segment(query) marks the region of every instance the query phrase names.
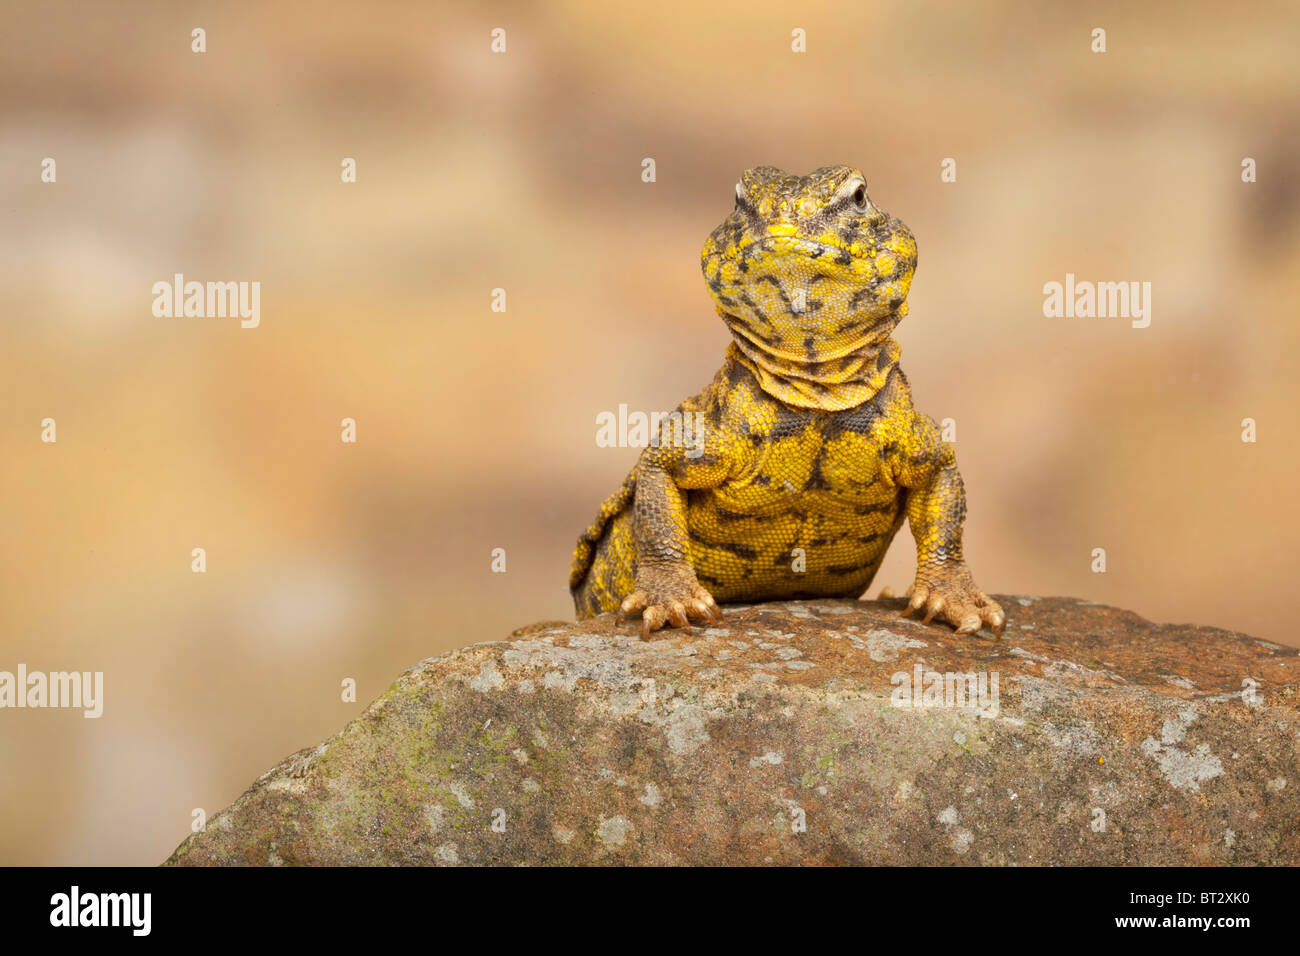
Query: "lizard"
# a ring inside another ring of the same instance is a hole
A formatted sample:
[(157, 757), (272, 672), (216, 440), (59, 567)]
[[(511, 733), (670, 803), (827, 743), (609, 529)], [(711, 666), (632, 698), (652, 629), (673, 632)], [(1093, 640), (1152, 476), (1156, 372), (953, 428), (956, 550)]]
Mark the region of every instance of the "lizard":
[(616, 611), (618, 624), (641, 614), (643, 640), (668, 625), (690, 631), (690, 624), (722, 621), (720, 604), (820, 597), (858, 598), (867, 590), (904, 519), (916, 540), (917, 568), (904, 616), (924, 609), (925, 625), (940, 617), (964, 636), (987, 626), (1000, 637), (1006, 618), (1001, 606), (977, 587), (961, 548), (966, 498), (954, 451), (933, 420), (914, 409), (893, 331), (908, 311), (906, 299), (917, 264), (917, 242), (907, 226), (872, 203), (862, 171), (840, 164), (797, 176), (767, 165), (746, 170), (736, 184), (734, 208), (704, 242), (700, 265), (717, 312), (733, 335), (721, 368), (707, 387), (666, 416), (621, 487), (610, 496), (576, 544), (569, 581), (578, 619)]

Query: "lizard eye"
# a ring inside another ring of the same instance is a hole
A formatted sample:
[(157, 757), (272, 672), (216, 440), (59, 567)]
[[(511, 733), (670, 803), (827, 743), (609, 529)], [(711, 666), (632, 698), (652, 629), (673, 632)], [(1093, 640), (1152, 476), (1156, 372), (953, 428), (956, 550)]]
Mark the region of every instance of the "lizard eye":
[(859, 210), (865, 211), (867, 207), (867, 201), (865, 185), (858, 185), (852, 196), (854, 202)]

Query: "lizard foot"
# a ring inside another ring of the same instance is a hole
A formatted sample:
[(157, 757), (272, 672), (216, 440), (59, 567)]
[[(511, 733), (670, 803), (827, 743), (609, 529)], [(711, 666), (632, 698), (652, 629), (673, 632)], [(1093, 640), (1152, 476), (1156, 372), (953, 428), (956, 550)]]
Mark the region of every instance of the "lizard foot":
[(690, 619), (700, 623), (721, 622), (722, 614), (711, 594), (699, 584), (690, 565), (683, 563), (660, 565), (642, 565), (638, 570), (635, 590), (623, 600), (615, 622), (622, 623), (637, 612), (642, 614), (642, 640), (649, 640), (651, 632), (658, 630), (668, 624), (690, 632)]
[(1007, 618), (999, 604), (987, 596), (975, 583), (968, 567), (962, 560), (919, 566), (915, 583), (908, 591), (909, 605), (903, 612), (904, 617), (924, 607), (925, 611), (924, 623), (929, 624), (936, 615), (954, 626), (958, 635), (971, 634), (988, 625), (1000, 639)]

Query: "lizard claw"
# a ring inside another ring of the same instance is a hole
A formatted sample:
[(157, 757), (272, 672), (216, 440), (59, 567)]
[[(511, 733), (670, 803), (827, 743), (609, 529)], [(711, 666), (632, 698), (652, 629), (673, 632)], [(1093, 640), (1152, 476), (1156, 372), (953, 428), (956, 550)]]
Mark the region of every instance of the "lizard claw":
[(928, 589), (923, 586), (914, 586), (909, 588), (905, 596), (909, 599), (908, 605), (904, 609), (900, 615), (904, 617), (909, 617), (911, 613), (923, 607), (926, 603), (928, 595)]
[(936, 614), (943, 610), (945, 603), (944, 598), (940, 595), (935, 595), (927, 602), (926, 609), (926, 613), (922, 623), (926, 624), (930, 624)]
[(689, 564), (647, 565), (639, 569), (636, 589), (624, 599), (615, 620), (619, 625), (639, 612), (642, 616), (641, 638), (648, 641), (652, 633), (668, 625), (681, 629), (688, 634), (692, 633), (691, 622), (710, 623), (722, 621), (722, 614), (712, 595), (699, 584)]
[(616, 616), (615, 624), (623, 624), (629, 617), (646, 609), (649, 602), (646, 592), (642, 590), (636, 590), (624, 599)]
[(917, 581), (909, 591), (910, 601), (902, 616), (924, 607), (926, 612), (922, 622), (929, 625), (937, 616), (952, 625), (959, 636), (973, 634), (983, 627), (989, 627), (999, 639), (1007, 621), (1002, 607), (977, 587), (968, 568), (963, 561), (924, 565), (918, 568)]

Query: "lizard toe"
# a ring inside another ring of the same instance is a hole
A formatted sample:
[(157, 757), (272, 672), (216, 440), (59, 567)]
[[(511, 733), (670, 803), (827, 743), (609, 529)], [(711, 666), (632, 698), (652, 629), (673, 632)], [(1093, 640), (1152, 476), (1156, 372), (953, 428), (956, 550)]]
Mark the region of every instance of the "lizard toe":
[(662, 628), (668, 618), (668, 613), (662, 605), (652, 605), (645, 608), (642, 620), (642, 640), (649, 640), (651, 633)]
[(981, 608), (980, 613), (984, 624), (991, 628), (999, 639), (1002, 635), (1006, 621), (1006, 617), (1000, 606), (990, 601), (988, 606)]
[(701, 586), (697, 585), (694, 594), (695, 601), (702, 606), (708, 618), (715, 622), (721, 622), (723, 619), (723, 615), (714, 598), (711, 593)]
[(644, 610), (649, 603), (647, 593), (642, 590), (637, 590), (627, 596), (621, 604), (615, 619), (615, 624), (622, 624), (630, 617)]
[(701, 623), (709, 623), (715, 620), (713, 611), (702, 601), (698, 599), (691, 599), (684, 602), (685, 609), (688, 619)]

